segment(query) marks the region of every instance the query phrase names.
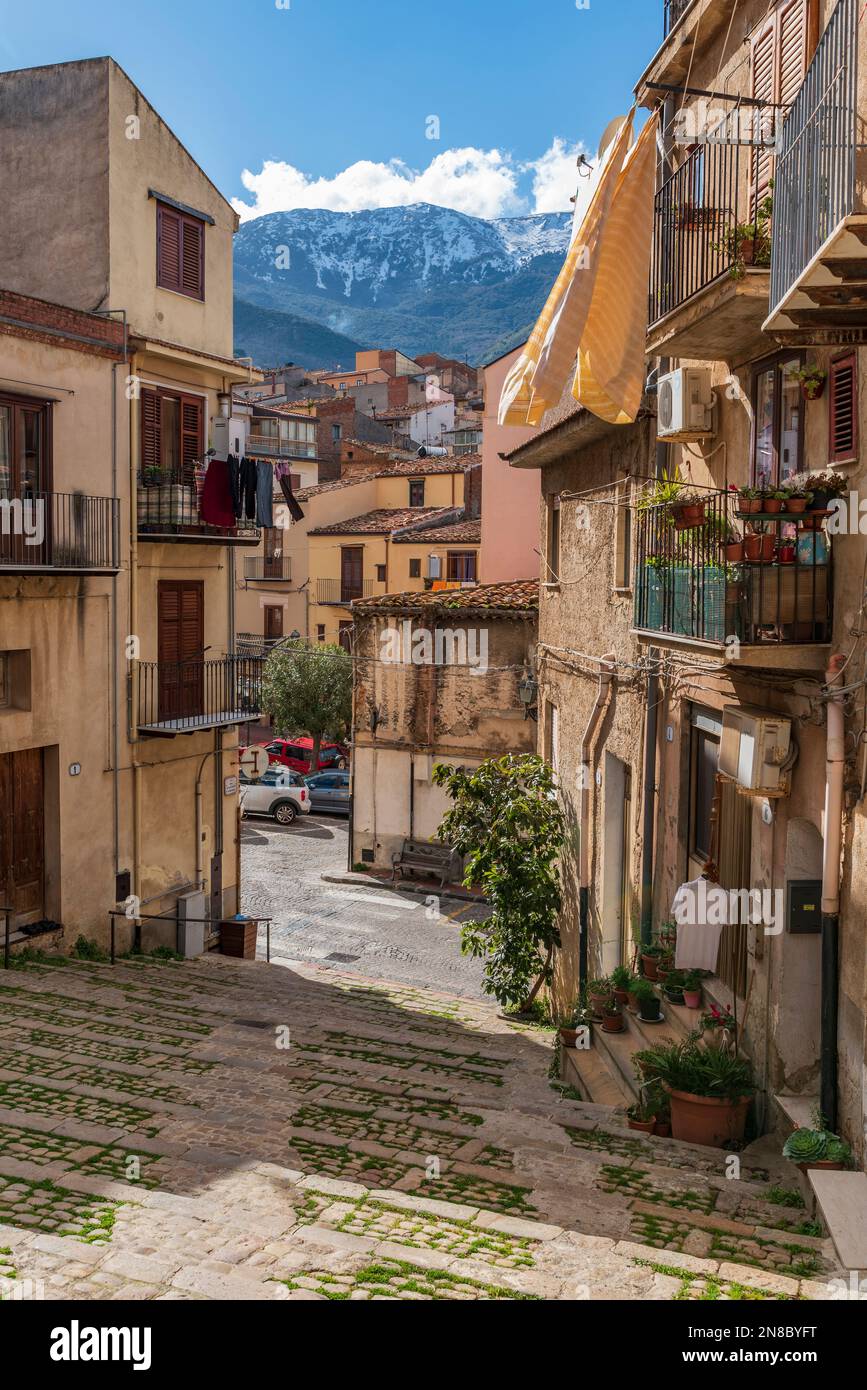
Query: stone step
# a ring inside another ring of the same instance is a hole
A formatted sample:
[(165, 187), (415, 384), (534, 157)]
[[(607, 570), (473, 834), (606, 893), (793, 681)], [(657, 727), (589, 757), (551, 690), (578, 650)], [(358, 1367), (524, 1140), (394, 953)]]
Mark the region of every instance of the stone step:
[(843, 1268), (850, 1271), (867, 1269), (867, 1173), (809, 1169), (807, 1176), (837, 1255)]
[(600, 1024), (593, 1024), (593, 1049), (621, 1089), (628, 1097), (627, 1104), (636, 1103), (640, 1097), (632, 1059), (635, 1052), (645, 1045), (629, 1025), (621, 1033), (606, 1033)]
[(699, 1027), (702, 1014), (705, 1010), (704, 1005), (698, 1010), (686, 1008), (685, 1006), (672, 1004), (664, 995), (664, 991), (660, 991), (663, 1013), (672, 1030), (677, 1036), (677, 1040), (685, 1040), (688, 1035)]
[(565, 1083), (574, 1086), (580, 1093), (584, 1101), (621, 1109), (631, 1104), (634, 1098), (616, 1071), (612, 1069), (594, 1048), (587, 1050), (569, 1049), (563, 1048), (562, 1053), (563, 1063), (562, 1078)]

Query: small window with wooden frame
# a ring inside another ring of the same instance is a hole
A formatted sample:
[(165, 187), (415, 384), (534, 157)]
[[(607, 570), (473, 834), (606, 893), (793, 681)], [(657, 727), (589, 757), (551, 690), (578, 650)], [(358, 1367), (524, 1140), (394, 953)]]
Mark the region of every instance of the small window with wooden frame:
[(858, 425), (858, 361), (856, 351), (834, 359), (830, 364), (829, 383), (829, 462), (833, 464), (850, 463), (857, 461), (859, 436)]
[(140, 395), (141, 437), (141, 481), (144, 487), (174, 483), (190, 485), (195, 484), (195, 471), (204, 454), (204, 397), (169, 391), (160, 387), (142, 387)]
[(158, 201), (156, 207), (157, 231), (157, 286), (203, 302), (205, 297), (205, 274), (204, 270), (205, 228), (203, 221)]

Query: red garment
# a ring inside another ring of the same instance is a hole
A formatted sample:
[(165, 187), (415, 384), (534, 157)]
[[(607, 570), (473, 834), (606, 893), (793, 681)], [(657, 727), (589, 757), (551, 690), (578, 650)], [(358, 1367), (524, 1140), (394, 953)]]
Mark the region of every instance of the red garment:
[(229, 478), (229, 474), (227, 461), (212, 457), (209, 464), (202, 491), (200, 505), (201, 519), (208, 524), (225, 529), (233, 529), (236, 524)]

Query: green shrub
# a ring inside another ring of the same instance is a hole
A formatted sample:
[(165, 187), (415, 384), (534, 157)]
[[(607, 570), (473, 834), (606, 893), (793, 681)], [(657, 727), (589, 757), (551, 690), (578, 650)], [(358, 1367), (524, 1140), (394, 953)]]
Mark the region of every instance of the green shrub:
[(756, 1088), (750, 1062), (723, 1048), (702, 1048), (693, 1038), (684, 1041), (671, 1043), (662, 1042), (635, 1055), (634, 1061), (644, 1079), (658, 1081), (670, 1089), (710, 1098), (734, 1100), (753, 1093)]

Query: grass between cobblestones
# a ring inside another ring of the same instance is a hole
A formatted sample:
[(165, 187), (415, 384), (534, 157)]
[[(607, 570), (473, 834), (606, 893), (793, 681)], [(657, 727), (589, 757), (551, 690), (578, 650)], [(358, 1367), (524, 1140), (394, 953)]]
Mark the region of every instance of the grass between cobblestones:
[(632, 1262), (639, 1267), (649, 1268), (658, 1273), (680, 1279), (681, 1285), (678, 1293), (674, 1295), (674, 1301), (715, 1301), (719, 1300), (740, 1301), (790, 1301), (789, 1296), (745, 1286), (734, 1281), (721, 1279), (714, 1275), (702, 1274), (665, 1264), (636, 1259)]
[(122, 1204), (107, 1199), (79, 1194), (49, 1181), (39, 1182), (0, 1175), (0, 1220), (4, 1224), (38, 1230), (61, 1236), (71, 1236), (90, 1244), (106, 1244), (110, 1240), (117, 1211)]
[(446, 1271), (422, 1269), (409, 1263), (395, 1260), (375, 1261), (352, 1273), (340, 1274), (314, 1269), (279, 1282), (291, 1290), (307, 1289), (334, 1301), (346, 1301), (355, 1296), (363, 1295), (369, 1298), (444, 1300), (480, 1300), (538, 1301), (538, 1295), (522, 1293), (464, 1278)]

